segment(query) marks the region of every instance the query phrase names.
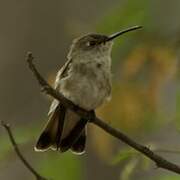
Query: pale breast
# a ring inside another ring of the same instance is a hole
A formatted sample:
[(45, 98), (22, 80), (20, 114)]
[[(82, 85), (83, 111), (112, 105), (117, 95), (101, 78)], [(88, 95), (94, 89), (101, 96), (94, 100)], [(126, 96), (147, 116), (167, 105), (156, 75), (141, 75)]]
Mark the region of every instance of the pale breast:
[(77, 105), (85, 109), (90, 110), (97, 108), (99, 106), (110, 96), (111, 92), (111, 83), (110, 70), (109, 70), (103, 66), (105, 65), (99, 62), (97, 63), (89, 62), (91, 63), (83, 63), (75, 64), (70, 71), (69, 75), (65, 78), (62, 78), (59, 83), (60, 83), (60, 87), (59, 90), (65, 97), (69, 99)]

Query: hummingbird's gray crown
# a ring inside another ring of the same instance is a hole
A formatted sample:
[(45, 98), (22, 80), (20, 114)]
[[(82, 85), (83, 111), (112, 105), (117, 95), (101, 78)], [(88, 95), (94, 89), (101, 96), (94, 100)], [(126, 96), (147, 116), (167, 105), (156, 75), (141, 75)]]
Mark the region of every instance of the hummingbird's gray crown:
[(74, 39), (69, 52), (68, 54), (68, 58), (78, 58), (82, 57), (88, 60), (92, 56), (99, 56), (107, 54), (109, 54), (110, 51), (113, 43), (111, 40), (111, 42), (107, 41), (108, 37), (109, 36), (99, 34), (91, 33), (78, 38)]
[(88, 34), (74, 40), (73, 43), (76, 44), (77, 47), (82, 48), (85, 50), (89, 50), (89, 49), (94, 47), (95, 46), (102, 44), (100, 43), (105, 43), (108, 38), (108, 36), (99, 34), (91, 33), (93, 34)]

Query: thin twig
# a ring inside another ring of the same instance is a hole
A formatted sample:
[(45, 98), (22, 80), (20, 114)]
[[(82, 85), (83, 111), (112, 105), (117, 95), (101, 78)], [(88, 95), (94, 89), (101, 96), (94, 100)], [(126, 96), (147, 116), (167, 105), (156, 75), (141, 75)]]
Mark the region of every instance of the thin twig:
[(51, 87), (44, 79), (40, 74), (33, 63), (33, 57), (31, 53), (28, 53), (27, 57), (27, 61), (29, 65), (30, 70), (31, 70), (39, 83), (41, 87), (45, 92), (47, 94), (53, 97), (58, 100), (66, 107), (72, 110), (82, 117), (86, 119), (88, 119), (94, 124), (101, 128), (108, 133), (113, 136), (122, 141), (136, 150), (143, 154), (156, 163), (157, 167), (169, 170), (178, 174), (180, 174), (180, 166), (177, 165), (171, 162), (156, 154), (147, 147), (140, 144), (136, 142), (123, 133), (121, 132), (117, 129), (112, 127), (108, 124), (102, 120), (97, 117), (96, 116), (96, 115), (81, 108), (72, 103), (71, 101), (67, 99), (59, 92), (58, 92)]
[(19, 149), (14, 137), (11, 130), (10, 125), (2, 121), (1, 120), (1, 125), (5, 128), (9, 136), (9, 138), (17, 155), (19, 158), (31, 173), (35, 176), (37, 180), (49, 180), (43, 177), (35, 170), (34, 169), (27, 161), (23, 156)]

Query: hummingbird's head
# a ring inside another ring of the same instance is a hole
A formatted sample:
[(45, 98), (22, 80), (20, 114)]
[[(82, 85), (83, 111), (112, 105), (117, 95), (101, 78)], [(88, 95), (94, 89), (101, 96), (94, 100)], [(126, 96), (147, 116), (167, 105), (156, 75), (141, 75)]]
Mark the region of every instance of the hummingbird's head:
[(88, 34), (81, 37), (75, 39), (72, 44), (69, 55), (72, 57), (85, 57), (85, 59), (87, 59), (86, 57), (98, 55), (101, 55), (99, 56), (110, 54), (113, 42), (111, 41), (107, 42), (108, 36), (99, 34), (97, 34), (91, 33), (93, 34)]
[(85, 35), (74, 40), (71, 47), (70, 51), (68, 55), (69, 58), (76, 57), (80, 57), (86, 59), (87, 57), (98, 56), (96, 57), (106, 56), (110, 56), (111, 51), (114, 39), (127, 32), (135, 30), (141, 28), (141, 26), (135, 26), (125, 30), (115, 33), (109, 36), (105, 35), (97, 34), (93, 34), (95, 33)]

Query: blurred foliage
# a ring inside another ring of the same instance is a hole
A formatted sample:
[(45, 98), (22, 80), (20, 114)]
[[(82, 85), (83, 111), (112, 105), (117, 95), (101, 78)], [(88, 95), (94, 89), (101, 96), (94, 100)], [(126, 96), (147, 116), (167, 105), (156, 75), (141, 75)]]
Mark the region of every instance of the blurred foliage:
[[(141, 153), (138, 152), (131, 148), (127, 148), (125, 149), (121, 149), (117, 155), (115, 156), (114, 157), (111, 162), (112, 165), (122, 164), (121, 170), (120, 177), (121, 180), (130, 180), (134, 172), (138, 170), (139, 171), (147, 171), (150, 167), (152, 161), (145, 156)], [(152, 148), (152, 143), (151, 146)]]
[(107, 133), (95, 126), (91, 126), (90, 128), (90, 132), (88, 133), (90, 137), (90, 144), (93, 148), (95, 154), (96, 154), (102, 159), (107, 161), (108, 163), (113, 157), (113, 148), (114, 150), (113, 145), (114, 147), (113, 140), (114, 138), (110, 136), (107, 136)]
[[(82, 179), (82, 176), (80, 159), (76, 156), (69, 152), (65, 153), (61, 157), (60, 153), (48, 152), (46, 152), (42, 154), (39, 154), (41, 158), (37, 160), (36, 165), (31, 164), (35, 166), (39, 167), (38, 172), (42, 174), (47, 177), (49, 177), (55, 180), (59, 180), (63, 179), (70, 180), (78, 180)], [(39, 130), (38, 128), (33, 126), (31, 127), (29, 126), (28, 128), (24, 127), (19, 127), (15, 129), (11, 127), (13, 135), (20, 150), (26, 159), (26, 153), (28, 152), (24, 152), (24, 146), (27, 145), (36, 139), (39, 134)], [(4, 164), (10, 154), (14, 153), (17, 159), (18, 159), (18, 157), (15, 152), (7, 133), (5, 132), (0, 138), (1, 145), (0, 152), (0, 162)], [(32, 145), (30, 150), (34, 149)]]
[[(16, 144), (20, 145), (20, 149), (24, 145), (29, 143), (33, 141), (31, 140), (35, 138), (35, 134), (37, 134), (37, 128), (34, 128), (34, 126), (26, 128), (24, 126), (22, 127), (15, 127), (17, 128), (11, 127), (14, 138), (15, 137)], [(6, 157), (13, 151), (14, 151), (13, 147), (9, 138), (8, 134), (5, 131), (5, 133), (1, 135), (0, 140), (1, 144), (0, 153), (0, 161), (5, 160)]]
[[(124, 129), (131, 132), (135, 130), (137, 131), (142, 130), (147, 131), (151, 126), (154, 128), (153, 124), (157, 124), (164, 121), (164, 119), (159, 117), (158, 115), (163, 115), (165, 112), (158, 111), (161, 109), (159, 101), (161, 100), (159, 96), (163, 89), (165, 84), (171, 81), (175, 77), (176, 67), (176, 58), (171, 49), (164, 47), (146, 47), (136, 47), (129, 55), (124, 62), (120, 68), (121, 70), (121, 75), (118, 82), (116, 79), (113, 83), (112, 100), (103, 107), (99, 109), (98, 113), (105, 119), (110, 119), (116, 126)], [(157, 122), (157, 116), (159, 120)]]
[(115, 33), (113, 32), (119, 31), (124, 28), (135, 25), (140, 25), (144, 26), (143, 29), (136, 32), (129, 33), (118, 38), (116, 40), (113, 47), (113, 55), (112, 53), (113, 60), (113, 64), (119, 64), (119, 58), (124, 56), (128, 54), (130, 49), (135, 47), (134, 46), (140, 41), (138, 40), (142, 39), (144, 33), (142, 33), (146, 30), (147, 26), (148, 18), (149, 18), (148, 13), (149, 5), (148, 7), (149, 1), (139, 0), (136, 1), (128, 0), (124, 2), (123, 6), (117, 6), (115, 7), (108, 13), (106, 15), (102, 20), (101, 18), (101, 23), (99, 23), (97, 27), (97, 31), (101, 33), (103, 32), (106, 34)]
[(134, 170), (135, 170), (138, 163), (138, 160), (135, 158), (132, 159), (128, 162), (124, 168), (124, 171), (123, 169), (122, 173), (120, 177), (120, 180), (130, 180), (131, 179), (131, 175)]
[(159, 177), (158, 177), (154, 180), (179, 180), (179, 175), (168, 175), (170, 176), (166, 175), (165, 176)]
[[(140, 0), (136, 1), (128, 0), (120, 7), (115, 7), (110, 13), (106, 15), (96, 29), (100, 32), (111, 33), (133, 25), (144, 25), (143, 29), (136, 32), (129, 33), (121, 37), (115, 41), (112, 54), (113, 64), (112, 63), (113, 71), (113, 81), (112, 100), (97, 110), (97, 114), (109, 123), (129, 134), (141, 136), (145, 134), (157, 131), (159, 127), (171, 121), (171, 118), (167, 117), (169, 109), (161, 104), (166, 95), (163, 93), (167, 85), (175, 79), (177, 70), (177, 56), (173, 47), (168, 45), (168, 40), (162, 43), (162, 42), (156, 39), (150, 38), (154, 32), (149, 29), (153, 29), (153, 24), (150, 18), (150, 1), (146, 1)], [(106, 160), (113, 156), (113, 141), (111, 138), (94, 127), (93, 132), (92, 141), (97, 153), (102, 159)], [(174, 103), (173, 100), (168, 103)]]
[(177, 92), (177, 93), (176, 97), (177, 95), (176, 105), (177, 109), (176, 107), (176, 124), (179, 131), (180, 131), (180, 92)]
[(65, 153), (62, 155), (59, 154), (61, 153), (53, 153), (55, 152), (47, 153), (48, 152), (44, 153), (44, 157), (40, 159), (42, 160), (40, 161), (38, 161), (39, 172), (42, 172), (40, 173), (45, 175), (45, 176), (55, 180), (78, 180), (82, 179), (83, 174), (82, 171), (81, 162), (78, 156), (76, 156), (70, 152), (66, 153)]
[(127, 160), (133, 157), (137, 152), (135, 150), (127, 148), (128, 149), (123, 149), (120, 151), (119, 152), (116, 156), (113, 157), (111, 164), (114, 165), (119, 164), (117, 163), (122, 163), (122, 162)]

